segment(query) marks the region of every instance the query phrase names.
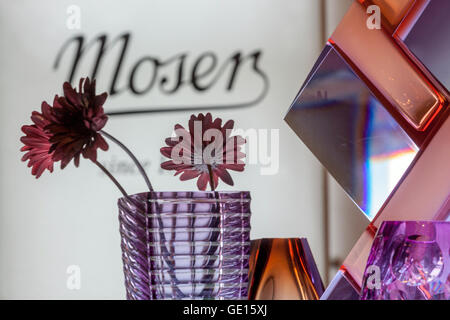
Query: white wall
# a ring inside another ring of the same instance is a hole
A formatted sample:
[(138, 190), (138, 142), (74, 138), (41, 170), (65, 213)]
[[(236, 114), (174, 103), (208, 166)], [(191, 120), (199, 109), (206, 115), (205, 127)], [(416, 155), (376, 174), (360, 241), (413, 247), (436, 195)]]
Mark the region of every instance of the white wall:
[[(120, 194), (98, 169), (85, 160), (77, 170), (71, 165), (63, 171), (46, 174), (36, 181), (25, 164), (20, 161), (20, 126), (29, 122), (31, 111), (39, 108), (42, 100), (52, 101), (54, 93), (60, 93), (62, 82), (66, 79), (70, 56), (66, 53), (59, 70), (52, 69), (56, 54), (66, 39), (80, 33), (91, 39), (103, 31), (113, 38), (125, 31), (131, 31), (133, 37), (118, 85), (123, 86), (132, 64), (145, 55), (167, 58), (182, 52), (188, 52), (190, 67), (193, 58), (206, 51), (214, 51), (222, 62), (234, 51), (240, 50), (245, 54), (257, 49), (262, 50), (261, 67), (269, 77), (270, 87), (266, 98), (255, 106), (246, 109), (212, 111), (215, 116), (235, 119), (239, 128), (280, 129), (280, 168), (277, 175), (261, 176), (258, 165), (250, 165), (244, 173), (234, 174), (235, 190), (250, 190), (253, 198), (252, 237), (307, 237), (320, 267), (324, 272), (320, 164), (282, 120), (285, 113), (321, 50), (319, 1), (269, 1), (265, 0), (185, 1), (40, 1), (0, 1), (0, 105), (0, 298), (62, 298), (66, 299), (124, 298), (124, 291), (116, 201)], [(111, 118), (105, 129), (125, 142), (141, 160), (151, 162), (148, 172), (157, 190), (194, 190), (194, 182), (182, 182), (158, 169), (160, 161), (159, 149), (175, 123), (186, 123), (191, 112), (173, 112)], [(109, 99), (106, 104), (106, 110), (148, 105), (203, 105), (244, 101), (255, 96), (262, 84), (253, 73), (243, 70), (233, 92), (225, 92), (220, 85), (210, 91), (200, 94), (187, 87), (172, 95), (162, 94), (157, 88), (138, 98), (127, 92)], [(146, 190), (139, 175), (116, 172), (117, 177), (131, 193)], [(81, 269), (81, 290), (67, 290), (66, 267), (77, 264)], [(68, 30), (66, 9), (73, 3), (81, 8), (81, 30)], [(98, 76), (99, 88), (106, 91), (114, 60), (107, 56)], [(101, 154), (100, 159), (110, 164), (114, 160), (128, 161), (121, 151), (111, 145), (111, 152)], [(143, 88), (147, 71), (142, 69), (137, 83)], [(90, 70), (85, 62), (77, 74), (77, 78)]]

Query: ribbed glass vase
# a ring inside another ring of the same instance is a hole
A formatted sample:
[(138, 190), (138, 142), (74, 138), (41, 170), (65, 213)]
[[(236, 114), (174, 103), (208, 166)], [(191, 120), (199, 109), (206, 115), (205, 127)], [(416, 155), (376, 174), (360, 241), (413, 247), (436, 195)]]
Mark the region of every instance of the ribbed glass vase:
[(250, 192), (149, 192), (132, 195), (118, 200), (122, 255), (127, 299), (246, 299), (248, 294), (248, 271), (250, 248)]

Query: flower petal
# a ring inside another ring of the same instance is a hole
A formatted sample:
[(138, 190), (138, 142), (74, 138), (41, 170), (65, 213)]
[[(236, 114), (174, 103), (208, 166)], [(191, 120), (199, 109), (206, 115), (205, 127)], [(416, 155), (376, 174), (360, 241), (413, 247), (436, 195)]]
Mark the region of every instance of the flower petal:
[(209, 181), (209, 177), (208, 173), (202, 173), (197, 181), (197, 186), (199, 190), (204, 191), (206, 190), (206, 187)]
[(185, 170), (181, 176), (180, 175), (180, 180), (183, 181), (189, 180), (197, 177), (202, 173), (196, 170)]
[(160, 153), (164, 156), (168, 158), (171, 158), (171, 154), (173, 149), (173, 147), (163, 147), (160, 149)]
[(234, 184), (233, 180), (231, 176), (226, 169), (220, 168), (218, 168), (215, 170), (214, 171), (221, 180), (227, 184), (233, 186)]
[(105, 151), (107, 151), (109, 147), (107, 143), (101, 134), (97, 134), (96, 137), (97, 146), (102, 150)]
[(75, 90), (72, 87), (69, 82), (65, 82), (63, 85), (63, 89), (64, 95), (68, 101), (72, 104), (76, 105), (80, 105), (81, 104), (81, 100), (79, 96)]

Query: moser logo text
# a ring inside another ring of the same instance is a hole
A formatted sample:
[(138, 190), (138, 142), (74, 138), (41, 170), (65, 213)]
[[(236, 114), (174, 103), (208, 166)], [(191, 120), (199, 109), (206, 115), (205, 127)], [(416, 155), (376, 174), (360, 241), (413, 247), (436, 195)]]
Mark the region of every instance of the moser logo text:
[[(241, 108), (253, 106), (263, 100), (269, 90), (269, 80), (261, 66), (262, 50), (258, 49), (250, 51), (231, 50), (226, 58), (219, 58), (219, 54), (212, 51), (205, 51), (195, 55), (188, 52), (180, 52), (164, 57), (148, 54), (141, 55), (134, 59), (129, 58), (129, 52), (132, 45), (132, 32), (126, 32), (114, 37), (109, 37), (106, 33), (90, 38), (82, 34), (73, 36), (63, 43), (57, 53), (53, 66), (54, 70), (62, 70), (67, 73), (67, 80), (71, 82), (81, 76), (88, 76), (95, 78), (102, 74), (101, 81), (105, 86), (111, 98), (118, 97), (124, 94), (128, 94), (136, 98), (137, 104), (117, 107), (112, 110), (107, 110), (110, 115), (153, 112), (163, 112), (185, 110), (196, 110), (218, 108)], [(174, 96), (187, 89), (210, 100), (204, 104), (198, 103), (192, 104), (188, 102), (184, 104), (158, 106), (151, 102), (151, 93), (168, 96)], [(239, 97), (243, 94), (236, 94), (240, 86), (246, 85), (249, 81), (239, 81), (239, 79), (250, 79), (252, 83), (259, 83), (256, 90), (252, 88), (251, 97), (227, 103), (217, 97), (212, 103), (210, 99), (218, 93)], [(81, 70), (89, 70), (87, 74), (81, 74)]]

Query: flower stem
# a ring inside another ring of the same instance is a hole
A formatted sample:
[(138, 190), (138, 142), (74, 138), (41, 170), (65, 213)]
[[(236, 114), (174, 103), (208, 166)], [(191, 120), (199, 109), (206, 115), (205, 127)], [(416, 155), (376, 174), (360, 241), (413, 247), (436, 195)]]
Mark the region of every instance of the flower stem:
[(120, 184), (112, 175), (102, 164), (97, 161), (92, 161), (112, 180), (112, 181), (118, 188), (125, 197), (127, 197), (128, 196), (126, 192), (122, 186)]
[[(219, 238), (220, 246), (218, 255), (219, 257), (219, 270), (222, 270), (223, 266), (223, 257), (224, 227), (223, 223), (224, 219), (223, 212), (221, 208), (220, 200), (218, 192), (215, 191), (216, 187), (214, 180), (213, 171), (211, 165), (207, 165), (210, 181), (211, 191), (214, 191), (214, 196), (216, 200), (216, 207), (220, 215), (219, 220), (219, 230), (221, 231), (210, 240), (214, 242)], [(218, 280), (219, 284), (219, 288), (217, 294), (220, 300), (221, 299), (222, 289), (222, 272), (219, 272), (219, 276)], [(212, 280), (212, 275), (203, 275), (202, 278), (202, 282), (208, 282)], [(213, 290), (209, 289), (203, 289), (201, 294), (205, 296), (209, 296)], [(208, 261), (206, 266), (211, 267), (215, 263), (216, 259), (212, 259)], [(216, 225), (216, 222), (213, 218), (209, 226), (212, 227)], [(213, 247), (208, 250), (208, 254), (212, 255), (214, 251)]]
[(120, 147), (128, 154), (135, 164), (146, 183), (149, 190), (153, 192), (154, 190), (148, 177), (144, 169), (140, 163), (131, 151), (122, 143), (114, 137), (102, 130), (101, 129), (100, 133), (110, 140), (117, 144)]
[(209, 174), (209, 177), (210, 181), (211, 191), (215, 191), (216, 185), (215, 187), (214, 181), (212, 167), (211, 165), (207, 165), (208, 170)]

